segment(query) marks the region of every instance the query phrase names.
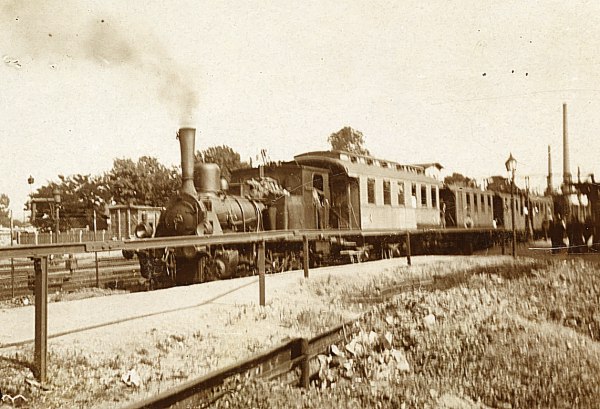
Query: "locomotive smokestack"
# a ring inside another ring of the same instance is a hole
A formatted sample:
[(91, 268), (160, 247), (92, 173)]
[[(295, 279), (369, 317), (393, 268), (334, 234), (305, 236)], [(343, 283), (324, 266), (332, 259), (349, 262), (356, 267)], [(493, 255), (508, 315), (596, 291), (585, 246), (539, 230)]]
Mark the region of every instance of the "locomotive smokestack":
[(568, 135), (567, 118), (567, 104), (563, 102), (563, 184), (565, 188), (569, 187), (572, 181), (572, 176), (570, 172), (569, 155)]
[(181, 154), (182, 180), (182, 191), (196, 198), (197, 194), (194, 184), (194, 161), (195, 139), (195, 128), (180, 128), (176, 137), (179, 139)]

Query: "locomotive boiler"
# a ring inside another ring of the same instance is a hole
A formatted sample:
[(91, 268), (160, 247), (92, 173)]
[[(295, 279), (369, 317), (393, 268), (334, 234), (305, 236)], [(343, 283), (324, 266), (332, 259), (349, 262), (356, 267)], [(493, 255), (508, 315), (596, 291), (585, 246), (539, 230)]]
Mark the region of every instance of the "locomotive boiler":
[[(195, 128), (181, 128), (177, 136), (180, 144), (182, 175), (182, 186), (177, 195), (172, 198), (162, 213), (155, 230), (148, 223), (144, 222), (137, 226), (135, 233), (137, 238), (155, 237), (195, 235), (201, 236), (221, 234), (231, 232), (246, 232), (262, 230), (262, 214), (265, 207), (264, 203), (244, 197), (228, 195), (224, 188), (218, 165), (210, 163), (199, 163), (194, 166), (195, 136)], [(241, 247), (233, 248), (214, 245), (216, 246), (193, 246), (137, 251), (143, 277), (157, 281), (170, 277), (177, 284), (188, 284), (234, 276), (241, 267), (254, 265), (254, 252), (250, 249)]]

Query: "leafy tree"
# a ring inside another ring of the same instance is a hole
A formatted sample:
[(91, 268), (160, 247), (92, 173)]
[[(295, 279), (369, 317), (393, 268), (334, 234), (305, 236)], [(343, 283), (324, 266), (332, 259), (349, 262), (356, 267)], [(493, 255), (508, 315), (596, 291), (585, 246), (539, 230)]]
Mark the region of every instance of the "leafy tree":
[(2, 193), (0, 195), (0, 225), (4, 226), (8, 226), (10, 223), (9, 211), (8, 207), (9, 207), (10, 201), (9, 197), (6, 194)]
[(488, 182), (487, 189), (498, 192), (510, 192), (511, 186), (510, 180), (502, 176), (493, 176), (487, 179)]
[(337, 132), (331, 134), (328, 138), (328, 142), (331, 144), (332, 150), (339, 150), (364, 155), (370, 155), (369, 151), (363, 147), (364, 141), (364, 136), (361, 132), (350, 127), (344, 127)]
[(444, 182), (447, 185), (453, 185), (466, 187), (477, 188), (477, 184), (475, 179), (472, 179), (463, 175), (455, 172), (450, 176), (445, 177)]
[[(44, 199), (53, 198), (53, 193), (56, 188), (60, 191), (61, 200), (59, 211), (60, 230), (64, 231), (73, 228), (81, 228), (93, 226), (94, 209), (97, 214), (96, 220), (98, 229), (106, 228), (106, 222), (101, 216), (105, 205), (110, 198), (110, 193), (102, 177), (96, 176), (76, 174), (68, 177), (59, 174), (59, 182), (51, 182), (41, 187), (33, 194), (33, 198)], [(53, 203), (42, 202), (36, 202), (35, 218), (31, 223), (42, 230), (54, 230), (56, 225), (56, 211)]]
[(247, 163), (241, 161), (240, 154), (234, 151), (231, 147), (224, 145), (220, 146), (210, 147), (205, 150), (196, 152), (195, 157), (195, 162), (210, 163), (216, 163), (221, 168), (221, 176), (228, 181), (230, 180), (232, 170), (240, 168), (245, 168), (251, 166)]
[(108, 190), (112, 195), (111, 199), (114, 203), (158, 206), (165, 206), (171, 197), (175, 195), (181, 184), (180, 172), (177, 167), (168, 168), (158, 162), (157, 158), (143, 156), (136, 162), (130, 159), (114, 159), (113, 168), (106, 174), (104, 179)]

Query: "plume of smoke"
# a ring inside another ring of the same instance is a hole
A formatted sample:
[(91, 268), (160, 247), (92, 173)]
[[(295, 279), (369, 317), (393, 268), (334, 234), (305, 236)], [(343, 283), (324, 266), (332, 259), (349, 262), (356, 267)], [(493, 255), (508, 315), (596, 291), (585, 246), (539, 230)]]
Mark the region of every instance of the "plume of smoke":
[(16, 68), (22, 67), (28, 58), (34, 60), (45, 57), (54, 60), (90, 61), (104, 67), (121, 67), (135, 71), (141, 82), (156, 88), (158, 99), (164, 103), (166, 108), (182, 122), (191, 122), (199, 101), (194, 78), (183, 65), (176, 62), (149, 29), (126, 27), (117, 19), (102, 11), (88, 10), (82, 2), (59, 0), (46, 0), (42, 2), (32, 2), (17, 0), (7, 0), (0, 8), (0, 25), (11, 28), (9, 38), (13, 54), (3, 56), (3, 60), (6, 65)]

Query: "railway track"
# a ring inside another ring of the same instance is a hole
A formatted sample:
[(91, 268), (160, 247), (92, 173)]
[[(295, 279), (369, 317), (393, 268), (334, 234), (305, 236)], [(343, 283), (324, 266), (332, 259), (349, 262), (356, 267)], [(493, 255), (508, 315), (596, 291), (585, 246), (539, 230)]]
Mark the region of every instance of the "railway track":
[[(75, 263), (67, 259), (53, 262), (49, 267), (49, 292), (72, 292), (83, 288), (94, 287), (116, 289), (133, 289), (140, 284), (139, 263), (135, 260), (128, 260), (118, 257), (109, 258), (98, 258), (98, 269), (96, 269), (96, 259), (80, 259)], [(26, 260), (14, 260), (14, 274), (10, 263), (3, 263), (0, 267), (0, 301), (8, 300), (15, 297), (33, 296), (33, 289), (30, 281), (34, 274), (32, 261)]]

